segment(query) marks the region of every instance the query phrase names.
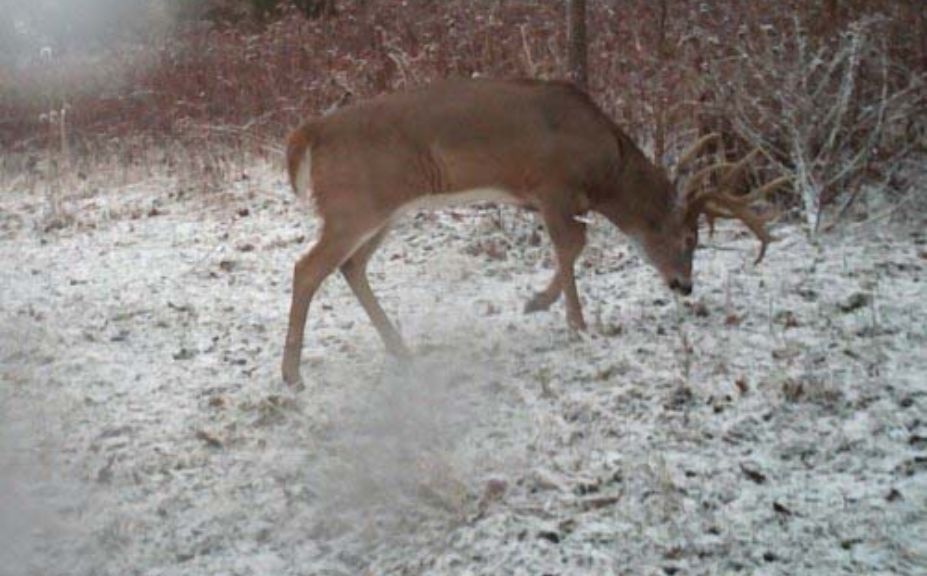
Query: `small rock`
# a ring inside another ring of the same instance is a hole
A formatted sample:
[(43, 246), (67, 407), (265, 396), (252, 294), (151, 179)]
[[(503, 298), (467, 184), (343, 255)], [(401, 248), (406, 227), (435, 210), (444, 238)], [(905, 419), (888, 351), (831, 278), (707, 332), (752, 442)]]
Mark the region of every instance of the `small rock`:
[(789, 517), (794, 514), (786, 507), (777, 501), (773, 501), (773, 510), (778, 514), (784, 517)]
[(694, 402), (695, 397), (691, 389), (685, 385), (681, 385), (675, 389), (670, 398), (664, 405), (664, 408), (668, 410), (680, 410)]
[(563, 487), (562, 483), (550, 473), (542, 470), (536, 470), (531, 479), (531, 492), (552, 490), (557, 491), (562, 491)]
[(812, 302), (816, 301), (818, 297), (818, 293), (814, 289), (801, 287), (796, 289), (796, 293), (800, 296), (806, 301)]
[(96, 482), (103, 484), (109, 484), (112, 480), (113, 476), (112, 469), (113, 464), (115, 460), (115, 456), (111, 456), (106, 465), (101, 468), (98, 472), (96, 478)]
[(186, 313), (193, 313), (193, 307), (189, 304), (175, 304), (170, 301), (167, 302), (168, 308), (177, 312)]
[(776, 322), (782, 324), (785, 329), (795, 328), (800, 326), (797, 316), (791, 310), (783, 310), (776, 313), (775, 318), (774, 318)]
[(745, 377), (741, 376), (735, 380), (735, 385), (742, 396), (748, 393), (749, 389), (748, 381)]
[(183, 347), (177, 352), (173, 354), (173, 359), (179, 361), (192, 359), (196, 356), (196, 352), (187, 348)]
[(804, 387), (801, 381), (795, 380), (790, 378), (783, 382), (782, 387), (783, 394), (786, 400), (792, 402), (797, 402), (802, 396), (804, 392)]
[(478, 504), (478, 511), (480, 515), (483, 515), (493, 503), (501, 499), (505, 493), (508, 486), (506, 481), (502, 479), (491, 479), (486, 482), (483, 493)]
[(724, 323), (727, 326), (737, 326), (742, 322), (742, 317), (741, 317), (734, 313), (731, 313), (726, 316)]
[(187, 551), (185, 552), (178, 552), (175, 556), (176, 560), (180, 563), (184, 563), (189, 561), (193, 559), (196, 555), (193, 551)]
[(841, 548), (845, 550), (851, 550), (855, 545), (863, 542), (863, 538), (848, 538), (850, 539), (845, 539), (840, 542)]
[(588, 479), (579, 481), (573, 489), (574, 494), (578, 496), (586, 496), (592, 494), (598, 493), (600, 489), (601, 483), (601, 479)]
[(596, 510), (612, 506), (620, 501), (621, 497), (620, 495), (612, 495), (589, 497), (578, 500), (580, 507), (585, 511)]
[(196, 438), (204, 442), (211, 448), (222, 448), (223, 446), (222, 442), (214, 435), (206, 431), (202, 430), (198, 430), (196, 433)]
[(704, 302), (699, 301), (691, 306), (692, 311), (696, 317), (703, 318), (707, 318), (710, 314), (709, 310)]
[(601, 332), (605, 337), (611, 337), (620, 336), (624, 331), (623, 325), (619, 324), (610, 324), (602, 327)]
[(795, 343), (788, 343), (784, 346), (776, 349), (771, 352), (773, 359), (780, 360), (789, 360), (800, 356), (801, 350)]
[(540, 531), (537, 536), (541, 539), (546, 540), (554, 544), (559, 544), (561, 540), (560, 534), (554, 531)]
[(761, 472), (755, 464), (749, 463), (740, 463), (740, 469), (748, 479), (757, 484), (765, 484), (767, 480), (766, 475)]
[(838, 308), (844, 313), (850, 313), (871, 304), (872, 299), (871, 295), (867, 293), (857, 292), (842, 302), (838, 303)]
[(113, 335), (110, 339), (111, 342), (121, 342), (126, 341), (130, 333), (127, 329), (120, 329), (117, 334)]
[(902, 493), (895, 488), (892, 488), (889, 492), (885, 497), (886, 501), (891, 502), (895, 502), (904, 499)]
[(916, 456), (899, 463), (895, 468), (895, 473), (905, 477), (910, 477), (927, 471), (927, 456)]

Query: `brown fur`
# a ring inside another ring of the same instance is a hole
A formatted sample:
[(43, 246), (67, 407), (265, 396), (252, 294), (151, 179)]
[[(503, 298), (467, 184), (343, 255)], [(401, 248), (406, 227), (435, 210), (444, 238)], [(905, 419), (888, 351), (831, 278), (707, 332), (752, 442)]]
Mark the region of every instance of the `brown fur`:
[(322, 280), (339, 266), (391, 352), (403, 354), (406, 348), (369, 289), (364, 272), (366, 263), (386, 231), (394, 214), (404, 205), (424, 197), (487, 188), (504, 190), (515, 202), (538, 210), (551, 236), (559, 266), (550, 284), (527, 304), (526, 311), (546, 309), (564, 292), (569, 325), (580, 330), (585, 327), (572, 268), (585, 243), (585, 226), (574, 217), (590, 210), (599, 212), (640, 243), (649, 258), (667, 280), (687, 287), (690, 282), (693, 228), (677, 205), (675, 189), (662, 170), (653, 165), (620, 129), (583, 92), (565, 83), (532, 81), (454, 80), (353, 104), (301, 126), (290, 137), (287, 156), (289, 175), (294, 184), (307, 148), (312, 152), (312, 199), (324, 224), (317, 244), (297, 263), (283, 371), (287, 383), (299, 382), (299, 359), (308, 304)]

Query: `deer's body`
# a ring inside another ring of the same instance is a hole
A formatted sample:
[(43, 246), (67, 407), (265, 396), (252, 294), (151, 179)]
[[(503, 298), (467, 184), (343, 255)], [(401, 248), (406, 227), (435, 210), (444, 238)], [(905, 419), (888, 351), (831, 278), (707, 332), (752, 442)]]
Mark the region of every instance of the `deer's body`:
[(293, 295), (283, 367), (284, 379), (292, 385), (298, 384), (300, 352), (309, 302), (322, 280), (339, 267), (392, 354), (407, 354), (403, 341), (373, 296), (366, 278), (366, 264), (394, 220), (408, 210), (479, 201), (500, 201), (538, 210), (552, 239), (559, 267), (548, 287), (527, 303), (526, 311), (546, 309), (564, 292), (569, 326), (580, 330), (585, 327), (573, 275), (573, 265), (585, 243), (585, 226), (574, 217), (591, 210), (602, 214), (638, 242), (672, 287), (686, 293), (691, 290), (691, 253), (695, 243), (695, 226), (670, 181), (582, 92), (568, 84), (531, 81), (461, 80), (443, 82), (421, 89), (383, 96), (343, 108), (325, 117), (307, 122), (291, 134), (287, 152), (288, 169), (295, 193), (307, 196), (322, 220), (321, 233), (315, 246), (297, 262), (294, 272)]
[[(639, 212), (649, 206), (658, 213), (668, 210), (673, 199), (667, 186), (654, 186), (650, 197), (614, 199), (623, 190), (615, 183), (622, 175), (631, 177), (631, 192), (648, 179), (661, 180), (661, 176), (628, 138), (581, 92), (569, 84), (528, 81), (445, 81), (424, 89), (391, 94), (342, 109), (326, 117), (308, 122), (291, 135), (288, 157), (290, 174), (298, 194), (309, 194), (319, 213), (327, 220), (345, 204), (345, 195), (364, 204), (360, 208), (389, 213), (414, 204), (439, 206), (466, 201), (455, 197), (473, 194), (474, 201), (489, 199), (539, 208), (538, 192), (548, 189), (559, 198), (568, 194), (579, 212), (586, 210), (592, 201), (623, 201), (626, 212)], [(636, 214), (628, 214), (627, 220), (634, 221)]]

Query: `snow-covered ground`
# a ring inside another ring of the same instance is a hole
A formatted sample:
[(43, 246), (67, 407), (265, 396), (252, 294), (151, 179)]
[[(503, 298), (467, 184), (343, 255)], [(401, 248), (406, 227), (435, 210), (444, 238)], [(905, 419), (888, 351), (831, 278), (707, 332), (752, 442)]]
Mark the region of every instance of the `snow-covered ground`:
[(275, 171), (257, 168), (227, 191), (202, 194), (171, 178), (152, 178), (64, 198), (67, 226), (49, 229), (44, 196), (11, 184), (0, 190), (0, 575), (252, 574), (259, 575), (456, 574), (926, 574), (927, 560), (927, 236), (923, 226), (853, 225), (815, 247), (798, 231), (783, 226), (763, 265), (752, 267), (757, 243), (735, 225), (723, 226), (698, 254), (695, 296), (675, 299), (617, 232), (597, 220), (577, 274), (590, 334), (570, 335), (560, 302), (549, 312), (523, 316), (522, 305), (552, 274), (548, 245), (530, 214), (487, 207), (408, 216), (371, 263), (371, 284), (417, 353), (411, 365), (391, 362), (342, 278), (330, 277), (312, 306), (303, 363), (306, 390), (290, 392), (278, 377), (293, 262), (312, 240), (315, 223)]

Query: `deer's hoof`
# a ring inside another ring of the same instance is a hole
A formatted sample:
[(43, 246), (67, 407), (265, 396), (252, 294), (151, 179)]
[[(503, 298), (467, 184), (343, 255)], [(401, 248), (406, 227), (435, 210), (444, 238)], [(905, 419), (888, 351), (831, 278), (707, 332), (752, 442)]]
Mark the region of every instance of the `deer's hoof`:
[(408, 347), (402, 342), (387, 344), (386, 351), (390, 356), (402, 362), (406, 362), (412, 359), (412, 353)]
[(587, 330), (587, 326), (583, 318), (568, 318), (568, 326), (571, 332), (578, 333), (585, 333)]
[(293, 370), (284, 368), (283, 373), (283, 380), (290, 389), (294, 391), (301, 391), (305, 389), (305, 385), (298, 369)]
[(539, 293), (532, 297), (524, 306), (524, 313), (528, 314), (540, 311), (547, 311), (553, 303), (549, 299), (545, 298), (543, 293)]

